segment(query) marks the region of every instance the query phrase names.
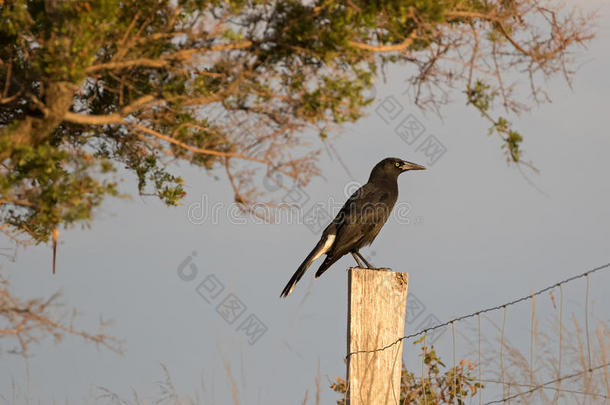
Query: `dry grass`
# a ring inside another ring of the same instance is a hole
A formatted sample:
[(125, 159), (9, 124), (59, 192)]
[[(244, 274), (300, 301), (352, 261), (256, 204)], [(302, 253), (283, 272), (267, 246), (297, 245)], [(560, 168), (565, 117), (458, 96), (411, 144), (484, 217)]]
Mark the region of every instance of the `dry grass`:
[(512, 402), (522, 404), (608, 404), (610, 400), (610, 366), (599, 367), (608, 363), (608, 351), (610, 347), (610, 331), (605, 323), (600, 322), (594, 333), (588, 333), (573, 314), (568, 322), (564, 322), (560, 314), (547, 321), (545, 330), (540, 330), (535, 304), (532, 304), (529, 353), (525, 353), (507, 339), (500, 337), (493, 341), (484, 340), (483, 367), (487, 371), (482, 381), (486, 386), (498, 390), (501, 394), (500, 398), (514, 397)]

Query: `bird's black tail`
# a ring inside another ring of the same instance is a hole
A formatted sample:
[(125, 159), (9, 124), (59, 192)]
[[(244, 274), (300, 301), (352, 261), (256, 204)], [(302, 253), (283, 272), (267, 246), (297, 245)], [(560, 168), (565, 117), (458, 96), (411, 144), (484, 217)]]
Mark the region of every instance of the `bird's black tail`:
[(324, 249), (329, 247), (326, 246), (327, 239), (323, 237), (313, 250), (309, 254), (305, 259), (291, 278), (281, 293), (280, 297), (284, 298), (290, 294), (293, 290), (296, 284), (302, 277), (313, 261), (322, 254), (324, 253)]
[(315, 278), (319, 278), (328, 268), (338, 260), (341, 256), (335, 257), (337, 256), (327, 256), (324, 261), (318, 269), (315, 275)]

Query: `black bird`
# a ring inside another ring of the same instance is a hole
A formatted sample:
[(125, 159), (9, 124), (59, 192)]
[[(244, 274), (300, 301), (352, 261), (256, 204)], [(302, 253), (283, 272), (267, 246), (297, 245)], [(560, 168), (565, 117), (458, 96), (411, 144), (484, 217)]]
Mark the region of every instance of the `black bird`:
[(358, 258), (362, 259), (368, 268), (373, 268), (359, 253), (360, 248), (371, 244), (387, 220), (398, 197), (398, 176), (402, 173), (409, 170), (425, 170), (423, 166), (395, 158), (386, 158), (373, 167), (368, 182), (351, 195), (335, 218), (323, 232), (320, 240), (296, 271), (282, 292), (280, 297), (285, 297), (292, 292), (296, 284), (302, 277), (314, 260), (326, 253), (326, 257), (314, 276), (319, 278), (333, 263), (350, 252), (360, 267), (363, 267)]

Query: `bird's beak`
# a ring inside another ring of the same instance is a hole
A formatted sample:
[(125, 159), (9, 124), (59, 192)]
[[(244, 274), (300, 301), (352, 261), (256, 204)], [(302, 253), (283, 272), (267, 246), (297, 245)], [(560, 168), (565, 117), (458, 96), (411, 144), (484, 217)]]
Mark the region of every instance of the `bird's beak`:
[(414, 163), (404, 161), (402, 166), (399, 167), (404, 171), (411, 170), (426, 170), (426, 168), (425, 167)]

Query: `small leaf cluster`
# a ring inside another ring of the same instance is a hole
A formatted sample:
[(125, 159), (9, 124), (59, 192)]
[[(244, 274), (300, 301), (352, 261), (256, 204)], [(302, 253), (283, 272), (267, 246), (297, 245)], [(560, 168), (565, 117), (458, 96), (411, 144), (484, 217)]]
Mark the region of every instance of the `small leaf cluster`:
[(467, 92), (468, 98), (468, 103), (473, 105), (482, 115), (490, 120), (492, 124), (488, 131), (489, 135), (496, 134), (501, 137), (503, 141), (502, 148), (507, 151), (507, 157), (509, 161), (517, 163), (521, 161), (521, 150), (520, 148), (523, 138), (521, 134), (512, 128), (512, 124), (506, 119), (502, 117), (494, 118), (488, 113), (497, 94), (497, 91), (492, 90), (490, 86), (478, 79), (473, 86), (469, 88)]
[[(404, 363), (401, 374), (400, 403), (423, 405), (457, 404), (464, 405), (466, 400), (475, 396), (483, 387), (472, 374), (477, 365), (468, 361), (461, 361), (459, 365), (448, 369), (439, 357), (433, 347), (429, 347), (424, 344), (421, 348), (422, 363), (425, 371), (417, 374), (406, 369)], [(330, 387), (334, 391), (345, 396), (348, 382), (338, 376)], [(345, 405), (345, 398), (336, 401), (338, 405)], [(421, 345), (421, 340), (413, 343)]]

